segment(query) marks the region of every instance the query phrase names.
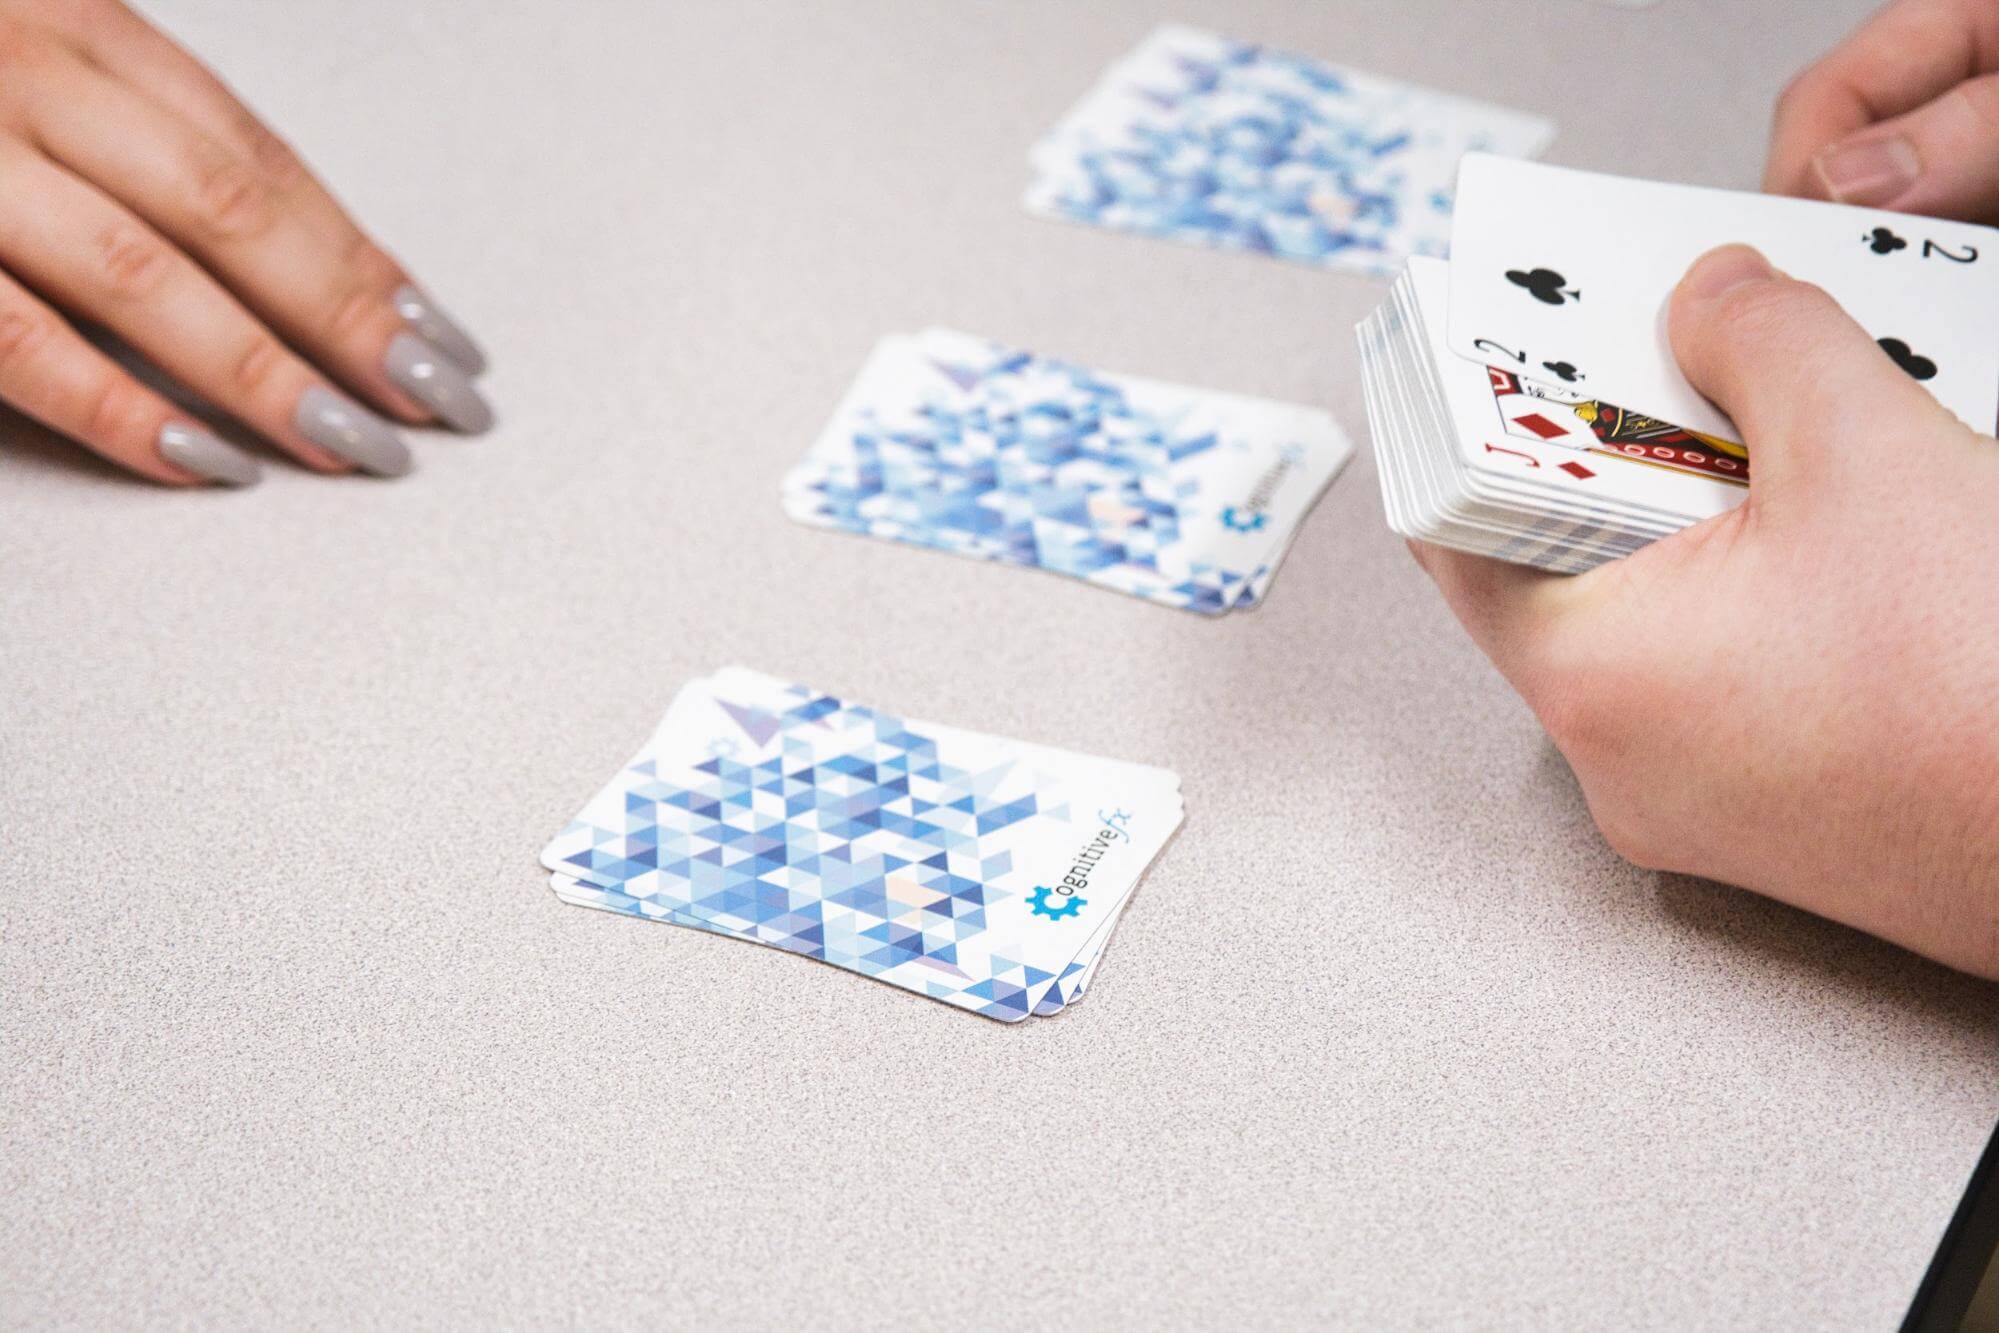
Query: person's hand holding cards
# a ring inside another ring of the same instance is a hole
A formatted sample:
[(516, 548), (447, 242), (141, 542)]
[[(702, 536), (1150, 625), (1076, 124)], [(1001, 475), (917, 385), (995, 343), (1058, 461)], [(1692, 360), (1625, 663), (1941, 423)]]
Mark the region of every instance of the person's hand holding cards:
[(1465, 358), (1622, 405), (1703, 433), (1740, 439), (1730, 421), (1688, 383), (1675, 364), (1661, 318), (1667, 295), (1695, 257), (1722, 244), (1750, 243), (1784, 272), (1826, 288), (1891, 357), (1970, 424), (1989, 431), (1999, 410), (1999, 331), (1990, 314), (1999, 304), (1999, 231), (1978, 225), (1901, 217), (1860, 208), (1608, 176), (1472, 153), (1461, 166), (1450, 266), (1449, 330), (1452, 347)]
[(1384, 497), (1392, 528), (1406, 536), (1561, 572), (1577, 573), (1741, 504), (1751, 483), (1756, 442), (1684, 374), (1667, 339), (1664, 317), (1672, 287), (1700, 253), (1726, 243), (1749, 242), (1786, 274), (1819, 285), (1869, 335), (1881, 359), (1979, 431), (1991, 430), (1999, 403), (1999, 229), (1836, 204), (1637, 180), (1472, 153), (1461, 164), (1450, 263), (1414, 258), (1386, 304), (1360, 331), (1364, 378), (1379, 447)]
[(1999, 625), (1989, 613), (1990, 570), (1999, 565), (1999, 448), (1944, 409), (1820, 289), (1778, 274), (1755, 250), (1731, 246), (1700, 259), (1670, 299), (1670, 343), (1690, 381), (1739, 425), (1757, 464), (1745, 504), (1575, 579), (1414, 542), (1412, 546), (1461, 621), (1534, 710), (1577, 774), (1597, 822), (1617, 851), (1642, 865), (1744, 885), (1896, 941), (1957, 967), (1999, 978), (1999, 871), (1987, 833), (1999, 818), (1991, 708), (1999, 693)]

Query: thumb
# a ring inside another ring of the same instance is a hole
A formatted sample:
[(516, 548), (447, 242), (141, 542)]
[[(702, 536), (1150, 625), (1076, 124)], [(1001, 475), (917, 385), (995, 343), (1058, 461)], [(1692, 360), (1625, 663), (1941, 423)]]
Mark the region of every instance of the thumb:
[(1752, 479), (1781, 486), (1872, 449), (1891, 450), (1894, 434), (1851, 428), (1856, 409), (1864, 405), (1867, 420), (1928, 420), (1927, 414), (1949, 414), (1820, 288), (1782, 275), (1751, 247), (1730, 244), (1696, 260), (1670, 298), (1668, 331), (1679, 366), (1694, 387), (1733, 419), (1750, 454)]
[(1976, 222), (1999, 221), (1999, 75), (1987, 75), (1964, 82), (1931, 102), (1825, 146), (1812, 160), (1811, 173), (1828, 198), (1838, 202)]

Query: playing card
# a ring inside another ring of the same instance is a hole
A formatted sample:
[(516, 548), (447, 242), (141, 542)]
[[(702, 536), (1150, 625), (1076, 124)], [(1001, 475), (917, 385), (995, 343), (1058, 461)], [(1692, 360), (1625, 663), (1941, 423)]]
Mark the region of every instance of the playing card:
[(1748, 474), (1737, 447), (1702, 441), (1676, 426), (1635, 416), (1614, 405), (1587, 400), (1565, 404), (1559, 391), (1526, 383), (1511, 372), (1453, 357), (1445, 328), (1449, 310), (1449, 267), (1437, 260), (1412, 260), (1406, 286), (1414, 301), (1413, 331), (1424, 340), (1426, 355), (1416, 362), (1425, 395), (1447, 407), (1447, 428), (1464, 471), (1485, 486), (1562, 493), (1590, 514), (1659, 512), (1672, 516), (1673, 530), (1741, 503)]
[(1312, 502), (1352, 450), (1328, 414), (1276, 402), (1101, 372), (944, 329), (882, 340), (808, 454), (784, 479), (786, 511), (799, 520), (981, 558), (1046, 569), (1185, 609), (1216, 614), (1260, 599)]
[[(696, 915), (666, 905), (658, 893), (648, 893), (632, 879), (619, 879), (614, 875), (585, 871), (614, 882), (614, 887), (605, 889), (558, 875), (554, 882), (566, 900), (666, 921), (710, 929), (742, 939), (751, 939), (814, 957), (830, 957), (830, 961), (845, 961), (837, 953), (831, 957), (826, 952), (824, 933), (815, 927), (798, 927), (797, 921), (790, 921), (781, 929), (772, 929), (768, 923), (745, 918), (753, 914), (743, 909), (726, 909), (705, 915)], [(706, 685), (705, 681), (684, 692), (684, 699), (676, 704), (676, 713), (682, 713), (682, 726), (695, 719), (687, 716), (686, 697), (694, 694), (698, 703)], [(811, 915), (801, 903), (790, 903), (793, 915)], [(774, 872), (782, 876), (783, 870), (764, 867), (764, 879), (768, 881)], [(905, 884), (899, 897), (910, 897), (917, 889)], [(724, 749), (736, 744), (737, 735), (726, 735)], [(795, 831), (785, 840), (794, 845), (799, 842)], [(829, 855), (840, 859), (839, 851), (830, 851)], [(795, 790), (790, 797), (794, 804), (798, 798)], [(740, 703), (732, 703), (732, 709), (740, 709)], [(635, 796), (628, 791), (628, 802)], [(752, 727), (759, 725), (752, 718)], [(857, 812), (848, 808), (850, 815)], [(728, 842), (728, 836), (719, 840)], [(758, 891), (765, 885), (759, 884)], [(1008, 997), (1002, 996), (1001, 1003)]]
[(1779, 270), (1824, 287), (1900, 366), (1975, 429), (1990, 433), (1999, 412), (1999, 325), (1991, 317), (1999, 292), (1999, 230), (1827, 203), (1621, 178), (1473, 153), (1460, 170), (1450, 269), (1449, 343), (1464, 358), (1730, 442), (1740, 438), (1733, 424), (1685, 380), (1667, 342), (1666, 300), (1693, 260), (1710, 248), (1736, 241), (1756, 246)]
[(1424, 400), (1392, 334), (1399, 319), (1393, 310), (1383, 309), (1363, 327), (1362, 377), (1371, 425), (1377, 442), (1384, 501), (1392, 528), (1403, 535), (1509, 560), (1569, 573), (1623, 552), (1609, 548), (1603, 527), (1586, 519), (1564, 518), (1550, 499), (1507, 506), (1481, 501), (1473, 495), (1455, 458), (1447, 405)]
[(735, 667), (685, 688), (646, 745), (542, 854), (565, 900), (733, 935), (826, 961), (1006, 1021), (1058, 1009), (1086, 986), (1108, 932), (1143, 871), (1181, 818), (1176, 777), (1166, 772), (899, 718)]
[(1449, 238), (1450, 198), (1457, 159), (1470, 148), (1527, 155), (1538, 151), (1553, 133), (1547, 120), (1190, 28), (1163, 26), (1107, 71), (1095, 88), (1033, 149), (1026, 207), (1037, 214), (1370, 273), (1389, 273), (1409, 253), (1443, 254)]
[(1562, 390), (1525, 382), (1512, 372), (1469, 362), (1452, 351), (1447, 330), (1450, 273), (1442, 260), (1414, 258), (1386, 301), (1358, 330), (1365, 402), (1377, 450), (1384, 505), (1392, 529), (1406, 536), (1559, 572), (1581, 572), (1734, 506), (1747, 495), (1748, 463), (1738, 447)]
[[(811, 954), (795, 940), (759, 938), (754, 930), (730, 926), (671, 909), (648, 910), (644, 901), (616, 891), (601, 889), (570, 876), (557, 873), (549, 875), (550, 888), (562, 902), (678, 926), (734, 940)], [(1061, 1012), (1084, 996), (1103, 956), (1103, 948), (1130, 898), (1127, 894), (1123, 901), (1106, 913), (1096, 932), (1051, 984), (1032, 1012), (1033, 1017), (1046, 1017)]]

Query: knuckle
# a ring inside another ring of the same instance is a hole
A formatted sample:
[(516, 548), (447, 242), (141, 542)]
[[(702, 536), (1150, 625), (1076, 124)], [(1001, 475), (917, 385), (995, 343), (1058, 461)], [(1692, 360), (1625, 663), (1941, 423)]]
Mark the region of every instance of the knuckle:
[(252, 398), (262, 395), (273, 387), (287, 359), (287, 353), (273, 335), (261, 331), (253, 335), (236, 360), (230, 380), (240, 392)]
[(383, 324), (394, 320), (393, 314), (383, 304), (379, 294), (364, 288), (353, 287), (344, 289), (329, 305), (324, 334), (335, 346), (348, 346), (370, 341)]
[(267, 229), (274, 216), (270, 189), (260, 177), (239, 161), (226, 157), (219, 157), (200, 169), (197, 208), (201, 223), (211, 234), (226, 239), (252, 236)]
[(342, 261), (346, 269), (365, 287), (378, 291), (389, 291), (404, 281), (401, 267), (394, 259), (365, 235), (358, 233), (343, 247)]
[(53, 317), (45, 314), (19, 310), (0, 310), (0, 372), (8, 371), (34, 359), (50, 342), (57, 332)]
[(1776, 115), (1780, 121), (1794, 114), (1815, 98), (1823, 77), (1815, 66), (1793, 76), (1782, 88), (1775, 102)]
[(235, 128), (247, 146), (255, 169), (271, 187), (280, 190), (288, 189), (303, 176), (303, 164), (292, 148), (249, 112), (243, 111), (235, 117)]
[(1849, 62), (1833, 55), (1796, 72), (1783, 86), (1773, 104), (1772, 121), (1775, 127), (1813, 124), (1828, 106), (1850, 104), (1863, 97), (1855, 80), (1855, 72)]
[(88, 391), (88, 402), (81, 417), (84, 437), (96, 441), (121, 441), (144, 440), (150, 437), (149, 424), (156, 411), (144, 393), (130, 380), (108, 369)]
[(1596, 653), (1583, 660), (1572, 655), (1549, 687), (1529, 703), (1583, 787), (1592, 818), (1609, 846), (1622, 858), (1644, 869), (1671, 870), (1681, 855), (1665, 826), (1665, 812), (1645, 795), (1658, 778), (1661, 758), (1655, 741), (1662, 720), (1691, 713), (1686, 689), (1672, 668), (1656, 665), (1631, 653)]
[(104, 284), (111, 294), (122, 299), (143, 300), (156, 295), (173, 274), (173, 253), (161, 240), (132, 225), (120, 222), (103, 229), (97, 239), (98, 260)]
[(1598, 756), (1610, 748), (1607, 731), (1614, 715), (1599, 699), (1599, 690), (1592, 682), (1571, 678), (1559, 679), (1539, 684), (1527, 692), (1528, 702), (1550, 738), (1575, 768), (1589, 767)]
[(1628, 728), (1633, 712), (1627, 702), (1650, 686), (1648, 681), (1633, 681), (1631, 667), (1607, 659), (1604, 654), (1575, 646), (1560, 632), (1552, 633), (1534, 678), (1524, 696), (1556, 746), (1577, 770), (1593, 770), (1613, 761), (1628, 748)]
[(1990, 76), (1971, 80), (1959, 85), (1957, 95), (1987, 130), (1999, 129), (1999, 77)]
[(1658, 831), (1642, 813), (1635, 815), (1616, 803), (1597, 800), (1590, 805), (1591, 816), (1606, 843), (1619, 857), (1641, 869), (1652, 870), (1669, 870), (1669, 858)]

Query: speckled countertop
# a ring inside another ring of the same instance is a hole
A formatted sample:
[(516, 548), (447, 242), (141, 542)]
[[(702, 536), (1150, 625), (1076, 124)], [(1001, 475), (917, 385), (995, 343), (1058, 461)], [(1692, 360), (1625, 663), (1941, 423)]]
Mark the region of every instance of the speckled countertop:
[[(1059, 580), (792, 526), (775, 489), (878, 334), (946, 323), (1132, 372), (1324, 405), (1364, 432), (1350, 332), (1383, 283), (1031, 220), (1017, 208), (1026, 146), (1108, 62), (1164, 17), (1202, 24), (1553, 115), (1553, 161), (1712, 184), (1752, 185), (1776, 88), (1866, 7), (1675, 0), (1632, 12), (1570, 0), (887, 3), (161, 0), (151, 9), (278, 122), (491, 349), (502, 427), (486, 440), (424, 438), (410, 479), (327, 483), (280, 467), (248, 494), (170, 494), (123, 481), (16, 423), (0, 430), (0, 1181), (0, 1276), (8, 1323), (409, 1324), (1112, 1324), (1887, 1327), (1899, 1316), (1999, 1109), (1999, 992), (1808, 916), (1714, 885), (1633, 871), (1600, 844), (1569, 774), (1385, 529), (1365, 448), (1310, 518), (1264, 609), (1212, 623)], [(1139, 892), (1087, 1001), (1061, 1019), (1009, 1028), (775, 953), (560, 906), (534, 864), (538, 846), (639, 741), (683, 678), (735, 661), (936, 719), (1176, 768), (1189, 820)]]

